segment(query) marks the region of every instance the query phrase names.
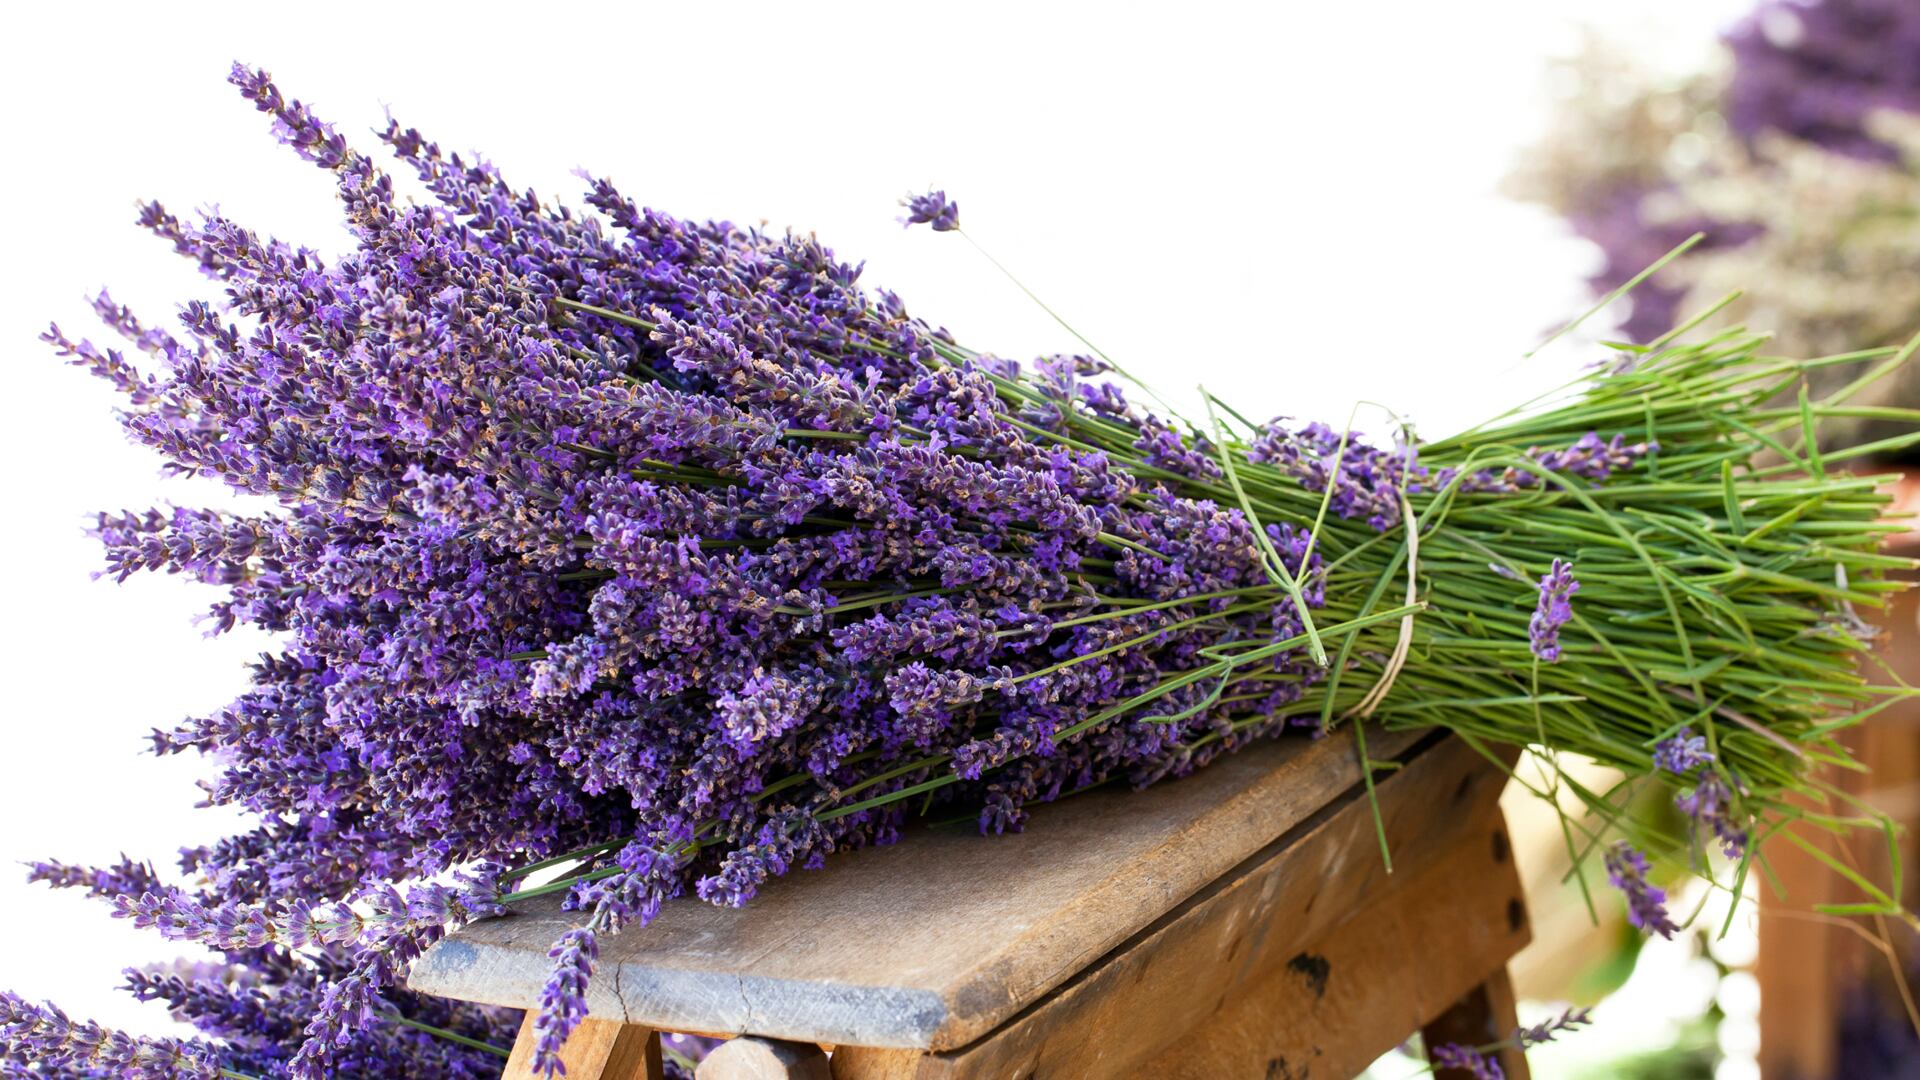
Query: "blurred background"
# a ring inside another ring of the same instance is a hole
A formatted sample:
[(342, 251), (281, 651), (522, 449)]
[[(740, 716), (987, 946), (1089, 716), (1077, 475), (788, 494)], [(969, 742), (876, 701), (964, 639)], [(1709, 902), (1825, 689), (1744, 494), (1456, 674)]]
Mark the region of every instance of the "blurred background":
[[(258, 230), (329, 252), (343, 243), (329, 181), (279, 147), (223, 79), (234, 58), (262, 65), (354, 140), (391, 113), (446, 145), (481, 148), (518, 184), (570, 197), (585, 166), (668, 213), (812, 230), (964, 341), (1013, 357), (1073, 349), (1072, 340), (961, 240), (898, 227), (896, 199), (934, 184), (960, 201), (969, 231), (1089, 338), (1179, 403), (1199, 379), (1247, 413), (1343, 420), (1360, 400), (1388, 403), (1435, 436), (1528, 398), (1597, 359), (1599, 338), (1647, 339), (1745, 289), (1707, 319), (1777, 330), (1781, 353), (1805, 356), (1904, 341), (1920, 318), (1920, 0), (1755, 4), (1755, 0), (1497, 0), (1442, 6), (1404, 0), (1366, 5), (973, 5), (909, 11), (897, 5), (280, 5), (42, 5), (12, 13), (0, 57), (10, 223), (0, 336), (20, 359), (9, 372), (5, 550), (12, 615), (0, 632), (13, 676), (0, 769), (0, 860), (110, 861), (120, 852), (157, 862), (233, 829), (226, 812), (194, 808), (199, 762), (144, 755), (144, 732), (225, 703), (261, 640), (239, 632), (203, 641), (193, 623), (212, 597), (176, 580), (91, 581), (99, 554), (80, 533), (89, 513), (172, 503), (231, 505), (225, 491), (159, 476), (155, 459), (121, 442), (105, 391), (34, 342), (51, 318), (85, 329), (86, 295), (103, 286), (140, 311), (167, 311), (207, 286), (132, 223), (135, 199), (212, 206)], [(1536, 942), (1516, 967), (1525, 1020), (1595, 1002), (1596, 1028), (1534, 1051), (1536, 1076), (1800, 1078), (1920, 1076), (1906, 987), (1907, 941), (1812, 916), (1825, 879), (1789, 860), (1728, 920), (1728, 898), (1676, 879), (1677, 910), (1702, 909), (1698, 932), (1646, 942), (1606, 913), (1596, 927), (1564, 874), (1555, 819), (1523, 798), (1509, 805), (1535, 916)], [(0, 871), (0, 986), (136, 1032), (165, 1032), (170, 1020), (117, 990), (120, 969), (179, 953), (75, 895), (28, 885)], [(1920, 741), (1907, 717), (1851, 736), (1876, 773), (1855, 792), (1905, 822), (1920, 816)], [(1708, 233), (1699, 251), (1530, 360), (1522, 357), (1550, 332), (1697, 229)], [(1896, 666), (1920, 676), (1912, 600), (1888, 615)], [(1888, 381), (1877, 401), (1920, 406), (1915, 382)], [(1866, 424), (1822, 437), (1851, 444), (1886, 434)], [(1400, 1080), (1419, 1065), (1394, 1057), (1372, 1075)]]

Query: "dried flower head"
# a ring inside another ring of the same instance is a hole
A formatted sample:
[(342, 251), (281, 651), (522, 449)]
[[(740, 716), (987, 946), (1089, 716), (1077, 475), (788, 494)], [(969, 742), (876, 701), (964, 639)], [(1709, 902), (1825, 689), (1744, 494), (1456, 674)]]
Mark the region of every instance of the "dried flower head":
[(1705, 764), (1715, 760), (1715, 755), (1708, 751), (1705, 737), (1695, 734), (1690, 727), (1682, 727), (1678, 732), (1655, 745), (1653, 759), (1656, 767), (1677, 775), (1684, 775)]
[(950, 201), (943, 190), (931, 190), (924, 194), (917, 195), (909, 194), (900, 202), (909, 212), (902, 220), (903, 225), (928, 224), (936, 232), (958, 230), (958, 202)]
[(1666, 893), (1648, 881), (1649, 866), (1644, 855), (1624, 841), (1617, 841), (1606, 852), (1605, 861), (1611, 884), (1623, 893), (1627, 901), (1629, 924), (1648, 933), (1668, 938), (1679, 929), (1671, 920), (1665, 907)]
[(1573, 576), (1572, 563), (1555, 558), (1549, 571), (1539, 582), (1536, 610), (1529, 624), (1530, 648), (1535, 656), (1549, 663), (1557, 662), (1561, 654), (1559, 631), (1572, 617), (1570, 598), (1581, 586)]

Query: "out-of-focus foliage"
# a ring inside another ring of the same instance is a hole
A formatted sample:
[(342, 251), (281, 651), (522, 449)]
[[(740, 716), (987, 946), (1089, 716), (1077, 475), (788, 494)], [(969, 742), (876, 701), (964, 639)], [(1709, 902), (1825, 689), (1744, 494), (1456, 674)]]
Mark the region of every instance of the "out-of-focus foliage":
[[(1594, 41), (1562, 68), (1564, 99), (1549, 134), (1524, 160), (1509, 182), (1512, 193), (1555, 209), (1605, 253), (1595, 290), (1613, 289), (1696, 231), (1707, 234), (1700, 248), (1633, 293), (1624, 333), (1645, 342), (1739, 290), (1742, 295), (1706, 321), (1711, 327), (1738, 323), (1772, 328), (1781, 354), (1816, 355), (1904, 342), (1920, 328), (1920, 99), (1908, 84), (1920, 69), (1920, 45), (1913, 45), (1908, 63), (1886, 63), (1884, 54), (1920, 40), (1920, 4), (1856, 0), (1828, 0), (1818, 5), (1766, 3), (1728, 36), (1729, 48), (1706, 70), (1677, 76), (1655, 72), (1623, 44)], [(1855, 404), (1910, 406), (1920, 402), (1920, 366), (1870, 388)], [(1844, 446), (1896, 434), (1905, 428), (1856, 417), (1826, 423), (1822, 440)], [(1811, 390), (1827, 392), (1853, 376), (1835, 370)]]

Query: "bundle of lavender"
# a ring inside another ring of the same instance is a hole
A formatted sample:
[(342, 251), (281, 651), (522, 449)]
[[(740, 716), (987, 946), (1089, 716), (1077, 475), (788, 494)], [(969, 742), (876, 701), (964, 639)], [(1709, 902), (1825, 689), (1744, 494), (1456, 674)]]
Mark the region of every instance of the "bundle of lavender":
[[(581, 1017), (599, 939), (681, 895), (744, 904), (767, 879), (849, 847), (894, 841), (913, 818), (976, 815), (983, 832), (1020, 828), (1027, 806), (1110, 781), (1138, 786), (1184, 774), (1255, 740), (1368, 726), (1448, 728), (1478, 748), (1501, 742), (1585, 754), (1629, 774), (1621, 792), (1581, 791), (1607, 828), (1569, 822), (1569, 844), (1603, 858), (1640, 926), (1673, 929), (1639, 849), (1686, 851), (1703, 872), (1743, 879), (1761, 839), (1794, 823), (1844, 829), (1866, 814), (1804, 810), (1814, 765), (1846, 760), (1832, 736), (1907, 691), (1867, 684), (1855, 671), (1869, 634), (1855, 614), (1891, 593), (1877, 480), (1829, 470), (1874, 448), (1820, 454), (1810, 434), (1821, 418), (1849, 414), (1845, 393), (1769, 406), (1813, 369), (1866, 362), (1857, 386), (1907, 357), (1878, 352), (1807, 361), (1766, 358), (1750, 333), (1629, 347), (1565, 394), (1444, 440), (1377, 446), (1322, 424), (1255, 423), (1222, 401), (1193, 423), (1130, 404), (1098, 354), (1013, 363), (960, 346), (810, 238), (670, 219), (592, 180), (589, 217), (541, 200), (394, 123), (381, 139), (432, 199), (400, 199), (392, 178), (259, 72), (237, 67), (232, 80), (298, 153), (335, 176), (357, 247), (333, 262), (215, 216), (192, 226), (153, 204), (141, 222), (206, 271), (221, 298), (186, 304), (177, 330), (155, 329), (102, 295), (95, 308), (137, 357), (50, 331), (47, 340), (125, 395), (124, 426), (181, 472), (216, 477), (282, 507), (256, 516), (178, 509), (100, 518), (112, 573), (165, 569), (220, 586), (215, 625), (254, 624), (281, 636), (232, 706), (153, 736), (157, 752), (201, 751), (218, 764), (206, 798), (258, 814), (256, 830), (182, 855), (183, 885), (133, 864), (98, 871), (45, 863), (35, 875), (107, 896), (120, 916), (223, 952), (236, 969), (300, 972), (155, 993), (220, 1041), (143, 1042), (99, 1032), (9, 996), (0, 1012), (8, 1060), (166, 1075), (462, 1075), (495, 1067), (512, 1015), (423, 1004), (399, 987), (405, 965), (449, 926), (561, 891), (583, 922), (559, 941), (538, 1022), (543, 1067)], [(1670, 787), (1697, 833), (1663, 839), (1621, 810), (1631, 786)], [(909, 221), (957, 232), (958, 207), (939, 193), (909, 200)], [(1861, 910), (1897, 911), (1887, 893), (1856, 874)]]

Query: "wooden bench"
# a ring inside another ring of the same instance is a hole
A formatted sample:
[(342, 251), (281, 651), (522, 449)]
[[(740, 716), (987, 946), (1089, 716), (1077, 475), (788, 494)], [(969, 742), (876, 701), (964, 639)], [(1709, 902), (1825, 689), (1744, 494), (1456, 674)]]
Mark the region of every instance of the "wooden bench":
[[(1430, 1042), (1490, 1043), (1511, 1036), (1516, 1023), (1504, 965), (1530, 938), (1527, 916), (1497, 800), (1505, 774), (1455, 738), (1416, 732), (1372, 736), (1372, 757), (1399, 765), (1376, 772), (1378, 799), (1395, 863), (1385, 872), (1351, 737), (1270, 741), (1140, 793), (1102, 789), (1037, 809), (1024, 833), (985, 839), (959, 827), (918, 829), (901, 844), (833, 856), (825, 872), (789, 874), (738, 911), (687, 900), (670, 903), (654, 923), (604, 940), (585, 1020), (564, 1049), (570, 1080), (636, 1080), (661, 1076), (658, 1030), (737, 1036), (702, 1063), (700, 1080), (773, 1077), (857, 1080), (1149, 1077), (1348, 1078), (1423, 1028)], [(547, 947), (580, 917), (538, 900), (450, 935), (415, 964), (410, 985), (427, 993), (517, 1008), (534, 1005), (549, 968)], [(529, 1078), (530, 1027), (523, 1027), (505, 1075)], [(1507, 1077), (1526, 1078), (1525, 1059), (1511, 1052), (1501, 1058)]]

